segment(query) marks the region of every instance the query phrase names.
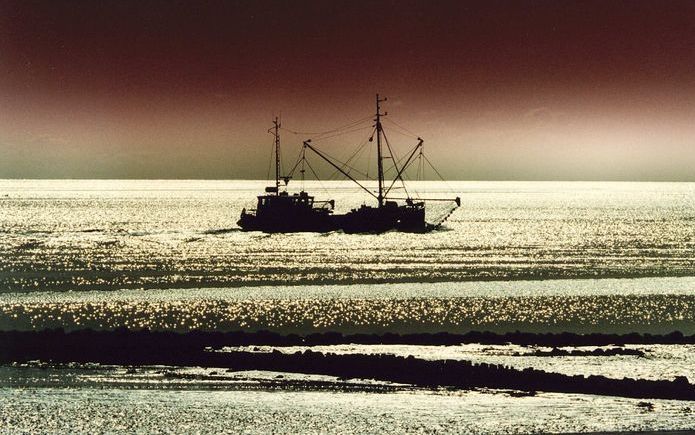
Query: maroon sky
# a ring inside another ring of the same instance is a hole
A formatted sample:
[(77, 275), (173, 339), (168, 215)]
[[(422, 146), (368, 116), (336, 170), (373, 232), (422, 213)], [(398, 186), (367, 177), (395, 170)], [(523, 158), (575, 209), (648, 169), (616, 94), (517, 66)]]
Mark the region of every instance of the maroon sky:
[[(695, 2), (661, 1), (528, 1), (524, 2), (350, 1), (283, 2), (279, 1), (211, 2), (133, 1), (0, 1), (0, 173), (0, 177), (65, 177), (254, 178), (266, 176), (269, 138), (265, 131), (273, 114), (282, 113), (285, 125), (296, 130), (323, 131), (370, 114), (375, 91), (391, 97), (387, 108), (395, 120), (424, 137), (431, 153), (448, 177), (462, 179), (614, 179), (695, 180)], [(301, 139), (285, 135), (290, 155)]]

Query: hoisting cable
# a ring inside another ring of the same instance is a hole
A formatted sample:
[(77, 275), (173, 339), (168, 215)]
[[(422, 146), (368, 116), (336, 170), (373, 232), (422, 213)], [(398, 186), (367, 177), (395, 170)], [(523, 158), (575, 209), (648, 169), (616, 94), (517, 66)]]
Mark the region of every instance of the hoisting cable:
[(323, 184), (315, 171), (308, 161), (308, 160), (305, 159), (305, 162), (316, 179), (319, 183), (321, 190), (325, 191), (323, 192), (328, 192), (328, 190)]
[(305, 155), (304, 148), (302, 148), (299, 154), (299, 158), (298, 159), (288, 174), (288, 177), (292, 178), (297, 167), (299, 166), (303, 159), (305, 159)]
[(280, 128), (292, 134), (307, 136), (305, 135), (313, 136), (317, 136), (317, 138), (326, 134), (333, 133), (344, 129), (353, 127), (361, 123), (371, 119), (371, 115), (367, 117), (363, 118), (344, 125), (337, 128), (321, 132), (304, 132), (292, 130), (285, 127)]
[(347, 134), (371, 128), (371, 126), (363, 126), (365, 127), (353, 128), (355, 129), (348, 130), (328, 136), (321, 136), (314, 138), (316, 139), (313, 139), (318, 141), (332, 138), (341, 136)]
[[(352, 160), (357, 158), (357, 156), (361, 154), (369, 140), (373, 136), (375, 129), (374, 129), (367, 139), (362, 142), (351, 156), (347, 159), (343, 168), (346, 167), (345, 165), (351, 169), (355, 169), (349, 166), (349, 165)], [(340, 171), (336, 170), (329, 177), (329, 179), (333, 179)], [(363, 174), (368, 178), (368, 174)]]
[[(321, 155), (316, 149), (311, 146), (308, 147), (318, 154), (327, 161), (335, 168), (340, 172), (347, 176), (349, 176), (344, 170), (336, 165), (339, 164), (344, 167), (348, 167), (351, 170), (355, 172), (359, 175), (366, 177), (366, 174), (353, 167), (342, 161), (330, 155), (324, 151), (320, 151)], [(336, 163), (333, 162), (338, 162)]]
[[(461, 202), (460, 197), (457, 196), (454, 200), (455, 204), (446, 214), (446, 215), (439, 219), (439, 221), (433, 224), (433, 228), (439, 228), (451, 215), (458, 207), (460, 207)], [(453, 193), (453, 191), (446, 181), (439, 172), (434, 166), (431, 162), (426, 155), (422, 154), (422, 156), (432, 169), (446, 186), (449, 191)]]
[(272, 147), (271, 145), (271, 150), (270, 157), (268, 161), (268, 168), (267, 173), (266, 180), (270, 180), (270, 176), (273, 160), (273, 155), (275, 151), (275, 144), (273, 143)]
[(304, 147), (302, 147), (302, 155), (301, 159), (302, 165), (300, 170), (301, 176), (301, 190), (304, 191), (305, 189), (305, 167), (307, 162), (306, 161), (306, 151)]
[[(396, 176), (393, 180), (392, 187), (396, 180), (400, 179), (403, 189), (408, 197), (409, 193), (401, 176), (402, 172), (397, 165), (396, 158), (393, 152), (385, 133), (382, 128), (381, 132), (392, 160), (393, 166), (397, 172)], [(385, 197), (388, 193), (388, 189), (384, 195)]]
[(419, 138), (417, 134), (416, 134), (404, 127), (399, 124), (392, 119), (390, 118), (386, 118), (386, 121), (394, 125), (398, 128), (402, 130), (401, 134), (408, 136), (408, 135), (412, 137), (413, 138)]
[[(423, 142), (422, 138), (418, 138), (419, 140), (418, 144), (414, 148), (408, 157), (406, 161), (399, 171), (394, 179), (391, 184), (386, 191), (385, 196), (390, 191), (396, 182), (397, 179), (401, 179), (401, 182), (405, 185), (402, 177), (403, 173), (410, 165), (412, 159), (418, 149), (422, 146)], [(406, 192), (407, 195), (407, 189)], [(387, 143), (388, 145), (388, 140)]]
[(425, 160), (439, 177), (441, 180), (442, 181), (446, 183), (445, 179), (443, 177), (430, 161), (427, 157), (427, 156), (423, 154), (423, 157)]
[(304, 146), (309, 148), (320, 157), (335, 168), (337, 169), (368, 193), (375, 198), (379, 197), (349, 174), (341, 170), (330, 158), (325, 155), (320, 151), (319, 151), (310, 144), (310, 140), (306, 140), (308, 141), (304, 141)]

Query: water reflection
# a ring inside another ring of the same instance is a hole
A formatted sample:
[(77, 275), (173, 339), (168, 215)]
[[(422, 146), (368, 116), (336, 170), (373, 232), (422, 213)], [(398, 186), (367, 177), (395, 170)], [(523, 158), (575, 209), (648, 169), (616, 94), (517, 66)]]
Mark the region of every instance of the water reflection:
[[(0, 190), (10, 193), (0, 201), (3, 216), (0, 227), (0, 291), (228, 286), (249, 284), (455, 281), (480, 279), (663, 276), (690, 275), (695, 268), (695, 185), (688, 183), (582, 183), (458, 182), (449, 184), (426, 182), (414, 185), (417, 191), (435, 196), (452, 190), (464, 200), (443, 230), (424, 235), (392, 233), (382, 235), (308, 234), (268, 235), (235, 231), (234, 224), (242, 207), (250, 207), (263, 183), (243, 181), (188, 181), (0, 180)], [(367, 199), (341, 182), (307, 186), (336, 199), (339, 211), (358, 205)]]

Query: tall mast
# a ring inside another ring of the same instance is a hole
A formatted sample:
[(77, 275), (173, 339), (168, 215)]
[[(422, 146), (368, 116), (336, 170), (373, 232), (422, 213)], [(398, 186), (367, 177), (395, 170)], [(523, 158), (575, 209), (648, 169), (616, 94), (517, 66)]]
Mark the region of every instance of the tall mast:
[(376, 123), (377, 145), (377, 155), (378, 177), (378, 194), (377, 199), (379, 208), (383, 207), (384, 201), (384, 194), (383, 196), (384, 184), (383, 161), (381, 143), (382, 127), (380, 117), (387, 114), (380, 114), (380, 103), (387, 100), (387, 98), (381, 99), (380, 100), (378, 92), (376, 95), (376, 117), (375, 121)]
[(280, 123), (278, 117), (275, 117), (273, 122), (274, 126), (275, 150), (275, 191), (278, 197), (280, 193), (279, 189), (280, 185), (280, 137), (279, 133)]

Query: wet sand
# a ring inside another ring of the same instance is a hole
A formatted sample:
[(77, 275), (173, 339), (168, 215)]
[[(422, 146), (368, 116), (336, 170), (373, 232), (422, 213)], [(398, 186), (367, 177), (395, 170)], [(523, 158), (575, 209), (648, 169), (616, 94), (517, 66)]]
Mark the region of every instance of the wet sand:
[[(256, 370), (325, 375), (347, 378), (371, 379), (427, 387), (448, 387), (460, 389), (485, 388), (607, 395), (624, 397), (695, 400), (695, 385), (689, 383), (686, 377), (678, 376), (673, 380), (613, 379), (602, 376), (570, 376), (528, 368), (520, 370), (506, 366), (460, 360), (430, 360), (381, 354), (377, 355), (358, 354), (346, 355), (305, 351), (288, 354), (277, 351), (266, 353), (242, 351), (216, 352), (223, 346), (273, 341), (277, 344), (301, 341), (305, 343), (306, 338), (297, 336), (287, 337), (269, 333), (255, 334), (230, 334), (195, 332), (183, 334), (120, 329), (116, 331), (95, 331), (87, 330), (67, 333), (61, 330), (34, 332), (0, 332), (4, 350), (0, 362), (7, 364), (41, 360), (59, 364), (82, 363), (140, 366), (157, 365), (180, 366), (217, 367), (238, 371)], [(665, 336), (646, 336), (600, 337), (601, 341), (627, 342), (634, 341), (692, 342), (695, 337), (675, 333)], [(538, 341), (568, 342), (571, 336), (545, 334)], [(335, 342), (341, 338), (341, 334), (326, 334), (308, 339), (316, 344), (322, 338)], [(427, 336), (408, 337), (422, 343)], [(518, 334), (528, 340), (533, 334)], [(452, 343), (454, 335), (446, 338)], [(506, 336), (497, 336), (498, 341)]]

